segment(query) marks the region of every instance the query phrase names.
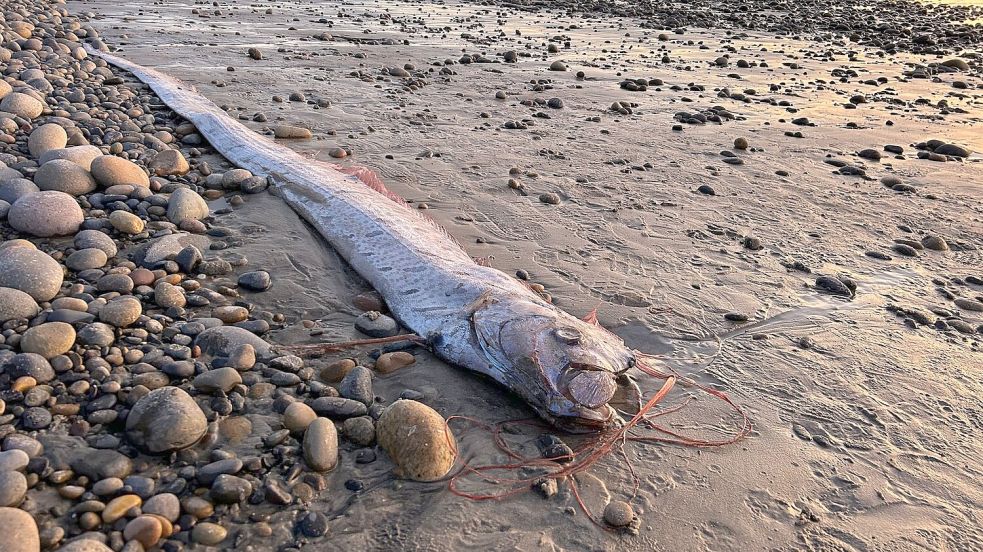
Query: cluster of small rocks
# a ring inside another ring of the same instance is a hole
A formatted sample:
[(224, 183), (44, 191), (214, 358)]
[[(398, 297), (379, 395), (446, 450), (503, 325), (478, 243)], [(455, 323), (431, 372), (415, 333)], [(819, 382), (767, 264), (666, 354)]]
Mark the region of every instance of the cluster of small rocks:
[[(453, 464), (457, 453), (441, 416), (420, 402), (400, 400), (388, 409), (372, 391), (374, 373), (386, 374), (414, 363), (412, 353), (394, 350), (378, 356), (373, 371), (346, 358), (318, 372), (297, 355), (279, 354), (262, 336), (285, 321), (282, 315), (256, 308), (245, 298), (277, 285), (270, 271), (251, 269), (243, 256), (212, 256), (235, 243), (235, 233), (219, 224), (207, 201), (224, 197), (230, 209), (267, 188), (268, 180), (242, 169), (214, 170), (221, 162), (194, 127), (171, 112), (144, 86), (87, 54), (82, 43), (105, 50), (96, 31), (61, 5), (40, 0), (4, 2), (0, 54), (0, 288), (0, 540), (3, 552), (180, 550), (192, 544), (230, 546), (238, 526), (249, 524), (253, 534), (271, 534), (266, 517), (247, 508), (265, 503), (296, 509), (300, 538), (322, 537), (328, 529), (326, 516), (306, 509), (344, 454), (357, 455), (361, 462), (374, 462), (377, 441), (405, 478), (432, 480), (444, 476)], [(400, 329), (377, 300), (356, 327), (368, 335), (392, 335)], [(264, 435), (254, 429), (249, 414), (268, 414), (276, 420)], [(280, 126), (274, 134), (287, 138), (311, 137), (308, 129)], [(248, 441), (258, 446), (247, 456), (231, 445)]]

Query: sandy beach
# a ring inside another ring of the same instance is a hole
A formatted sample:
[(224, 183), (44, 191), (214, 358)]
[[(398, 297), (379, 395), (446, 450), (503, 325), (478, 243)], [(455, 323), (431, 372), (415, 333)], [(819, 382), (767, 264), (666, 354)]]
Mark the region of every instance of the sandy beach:
[[(595, 517), (613, 500), (630, 503), (635, 518), (627, 528), (607, 531), (591, 521), (563, 481), (548, 499), (532, 491), (501, 501), (472, 501), (449, 493), (446, 481), (423, 483), (395, 478), (391, 459), (373, 442), (359, 444), (343, 430), (335, 469), (307, 480), (296, 435), (270, 447), (289, 403), (339, 394), (319, 375), (345, 357), (370, 368), (376, 360), (372, 347), (304, 359), (298, 382), (262, 396), (251, 388), (269, 381), (269, 372), (241, 370), (245, 404), (210, 412), (210, 438), (169, 455), (153, 455), (126, 439), (118, 450), (133, 461), (132, 475), (150, 478), (183, 500), (173, 533), (145, 549), (342, 550), (841, 550), (846, 551), (983, 550), (980, 448), (983, 327), (983, 64), (972, 34), (930, 28), (937, 16), (904, 17), (911, 5), (894, 1), (882, 21), (915, 23), (915, 29), (844, 32), (834, 23), (792, 25), (783, 12), (698, 11), (674, 24), (670, 7), (596, 5), (565, 9), (532, 3), (487, 5), (426, 2), (143, 3), (72, 0), (62, 5), (116, 55), (182, 79), (256, 132), (271, 136), (281, 124), (310, 129), (312, 138), (277, 140), (309, 158), (370, 168), (396, 193), (441, 225), (470, 255), (541, 286), (557, 305), (579, 318), (596, 308), (600, 324), (680, 373), (728, 394), (752, 418), (753, 433), (734, 445), (705, 449), (632, 442), (578, 477), (580, 496)], [(206, 172), (231, 174), (232, 167), (203, 143), (171, 142), (191, 162), (192, 188), (208, 200), (199, 245), (207, 257), (231, 261), (227, 275), (177, 277), (220, 292), (244, 272), (265, 270), (273, 284), (265, 291), (242, 288), (227, 304), (171, 311), (135, 291), (154, 320), (166, 315), (176, 329), (232, 305), (249, 311), (239, 322), (286, 354), (289, 346), (360, 339), (358, 296), (372, 290), (272, 189), (256, 194), (209, 188)], [(417, 399), (445, 417), (463, 415), (490, 423), (533, 417), (532, 410), (498, 386), (413, 347), (414, 363), (387, 374), (373, 371), (368, 415), (401, 397)], [(29, 513), (47, 539), (40, 549), (53, 550), (79, 536), (101, 540), (115, 550), (136, 550), (120, 523), (80, 524), (83, 501), (107, 503), (123, 491), (99, 495), (74, 472), (61, 481), (26, 469), (29, 489), (14, 506)], [(663, 407), (690, 402), (664, 422), (689, 435), (714, 439), (734, 433), (740, 420), (707, 394), (681, 389)], [(24, 395), (6, 394), (0, 408), (0, 439), (23, 432), (50, 452), (65, 446), (75, 417), (57, 412), (49, 427), (26, 428)], [(235, 472), (251, 486), (245, 500), (217, 504), (200, 474), (203, 466), (242, 458)], [(487, 431), (454, 424), (461, 459), (481, 464), (505, 461)], [(108, 406), (132, 417), (133, 361), (115, 365), (121, 401)], [(26, 175), (37, 181), (23, 130), (14, 128), (6, 145)], [(121, 248), (113, 272), (158, 234), (123, 238), (103, 224)], [(22, 352), (7, 334), (0, 384), (7, 393), (16, 384), (13, 355)], [(544, 427), (518, 427), (510, 438), (530, 454)], [(97, 292), (70, 269), (58, 296)], [(70, 239), (28, 238), (68, 258), (79, 246)], [(170, 373), (200, 404), (224, 397)], [(124, 435), (118, 426), (94, 423), (84, 441), (97, 450), (97, 435)], [(223, 526), (218, 542), (193, 536), (200, 522)], [(196, 516), (184, 505), (189, 496), (210, 499), (215, 508)], [(651, 396), (663, 382), (635, 373), (643, 397)], [(140, 82), (117, 70), (121, 85), (151, 98)], [(269, 499), (268, 480), (277, 480), (289, 499)], [(980, 17), (980, 8), (952, 8), (966, 21)], [(39, 318), (52, 311), (50, 298), (36, 303)], [(72, 383), (59, 372), (51, 396)], [(4, 222), (4, 238), (28, 237)], [(71, 500), (60, 488), (69, 485), (86, 492)], [(146, 166), (143, 150), (120, 150)], [(18, 336), (34, 322), (3, 327)], [(90, 141), (111, 155), (112, 140)], [(159, 344), (180, 344), (165, 329)], [(584, 437), (556, 433), (573, 446)], [(85, 406), (98, 395), (71, 399)], [(20, 67), (7, 78), (26, 80)]]

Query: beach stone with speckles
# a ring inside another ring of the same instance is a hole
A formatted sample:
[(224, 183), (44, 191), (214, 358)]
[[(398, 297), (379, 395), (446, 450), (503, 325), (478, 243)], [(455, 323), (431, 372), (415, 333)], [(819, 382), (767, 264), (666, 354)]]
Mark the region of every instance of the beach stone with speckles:
[(431, 481), (439, 479), (448, 473), (455, 463), (457, 455), (456, 439), (447, 427), (444, 418), (434, 410), (420, 402), (408, 400), (398, 400), (385, 410), (379, 419), (376, 428), (376, 437), (379, 444), (387, 453), (396, 465), (396, 474), (401, 477), (421, 481)]

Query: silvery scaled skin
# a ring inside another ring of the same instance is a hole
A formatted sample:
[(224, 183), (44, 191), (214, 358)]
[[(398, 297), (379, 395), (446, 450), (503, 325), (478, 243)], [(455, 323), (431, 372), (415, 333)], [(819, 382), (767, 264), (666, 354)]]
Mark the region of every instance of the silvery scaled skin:
[[(131, 73), (150, 86), (169, 107), (193, 123), (212, 146), (233, 163), (256, 174), (267, 175), (276, 182), (276, 191), (330, 243), (344, 259), (384, 297), (391, 312), (405, 327), (426, 338), (432, 351), (445, 361), (485, 375), (522, 397), (541, 417), (566, 430), (599, 429), (622, 421), (608, 402), (616, 395), (619, 375), (635, 365), (636, 359), (620, 338), (598, 326), (573, 317), (549, 303), (515, 279), (495, 269), (479, 265), (450, 237), (430, 220), (340, 170), (338, 166), (306, 158), (255, 133), (233, 119), (190, 86), (154, 70), (87, 47), (88, 51)], [(367, 183), (376, 177), (364, 169), (358, 176)]]

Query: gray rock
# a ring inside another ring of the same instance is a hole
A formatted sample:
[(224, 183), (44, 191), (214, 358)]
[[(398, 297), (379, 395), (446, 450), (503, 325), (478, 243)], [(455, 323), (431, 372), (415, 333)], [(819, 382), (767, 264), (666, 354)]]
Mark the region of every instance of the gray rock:
[(20, 433), (12, 433), (4, 438), (1, 448), (6, 451), (11, 450), (20, 450), (26, 453), (29, 457), (34, 458), (39, 457), (44, 451), (44, 447), (37, 439)]
[(233, 504), (240, 503), (246, 500), (252, 491), (252, 487), (248, 480), (232, 475), (222, 474), (215, 478), (210, 490), (210, 495), (215, 502), (221, 504)]
[(29, 180), (21, 178), (16, 178), (0, 183), (0, 199), (12, 204), (22, 197), (28, 194), (40, 191), (37, 185)]
[(84, 218), (84, 214), (80, 206), (73, 197), (65, 193), (57, 191), (41, 191), (24, 195), (12, 204), (8, 214), (8, 222), (14, 229), (34, 236), (43, 237), (63, 236), (76, 233)]
[(41, 101), (30, 95), (18, 92), (14, 92), (5, 96), (0, 103), (0, 111), (8, 112), (29, 120), (33, 119), (41, 115), (43, 111), (44, 105)]
[(42, 191), (59, 191), (74, 196), (87, 194), (97, 189), (97, 184), (89, 172), (71, 161), (63, 159), (55, 159), (44, 164), (35, 172), (34, 182)]
[(9, 471), (23, 471), (27, 468), (30, 458), (24, 451), (16, 449), (0, 452), (0, 472)]
[(197, 193), (187, 188), (179, 188), (172, 192), (168, 202), (167, 211), (167, 216), (169, 220), (175, 224), (179, 224), (186, 219), (201, 220), (209, 215), (209, 209), (207, 204), (203, 198)]
[(261, 270), (243, 273), (238, 279), (238, 284), (239, 286), (252, 291), (264, 291), (270, 288), (272, 284), (271, 275), (266, 271)]
[(66, 266), (71, 270), (78, 272), (98, 268), (105, 266), (108, 261), (107, 255), (103, 250), (95, 248), (85, 248), (76, 251), (69, 255), (65, 261)]
[(46, 383), (54, 379), (56, 375), (54, 370), (47, 359), (40, 354), (32, 352), (26, 352), (15, 355), (3, 365), (3, 370), (13, 378), (28, 376), (32, 377), (40, 383)]
[(184, 391), (176, 387), (164, 387), (152, 391), (138, 401), (133, 407), (126, 420), (126, 434), (133, 443), (152, 453), (161, 453), (186, 448), (197, 442), (207, 431), (207, 421), (204, 414), (192, 398)]
[(101, 250), (110, 258), (114, 257), (118, 253), (118, 249), (114, 240), (107, 234), (98, 230), (81, 230), (74, 238), (74, 244), (77, 249), (88, 249), (93, 248)]
[(103, 323), (95, 322), (86, 325), (79, 330), (77, 334), (77, 341), (82, 344), (87, 346), (108, 347), (115, 341), (115, 331), (113, 327)]
[(377, 338), (394, 336), (398, 334), (400, 330), (398, 323), (390, 317), (375, 311), (371, 311), (360, 314), (356, 319), (355, 324), (355, 328), (367, 336)]
[(0, 287), (0, 323), (14, 319), (30, 319), (37, 315), (39, 311), (39, 307), (35, 300), (28, 294), (20, 290), (6, 287)]
[(310, 405), (319, 416), (326, 416), (331, 418), (342, 419), (367, 415), (368, 409), (366, 405), (358, 401), (340, 397), (321, 397), (312, 401)]
[(90, 171), (92, 162), (95, 159), (102, 156), (102, 152), (98, 147), (90, 145), (82, 145), (50, 150), (42, 153), (38, 159), (38, 163), (42, 165), (52, 160), (58, 159), (62, 159), (71, 161), (87, 171)]
[(142, 507), (142, 512), (146, 514), (154, 514), (159, 515), (172, 522), (176, 522), (180, 514), (180, 502), (176, 495), (169, 493), (156, 494), (145, 502)]
[(257, 355), (261, 358), (268, 358), (271, 352), (269, 344), (254, 334), (244, 329), (232, 326), (220, 326), (207, 329), (196, 336), (194, 344), (201, 349), (202, 355), (211, 356), (228, 357), (234, 352), (236, 348), (244, 344), (252, 345)]
[(133, 297), (123, 296), (112, 300), (99, 310), (99, 320), (119, 328), (123, 328), (135, 323), (142, 313), (142, 306), (139, 300)]
[(212, 393), (220, 390), (227, 393), (236, 385), (242, 383), (242, 378), (234, 368), (228, 367), (211, 370), (203, 373), (194, 378), (193, 385), (197, 390), (207, 393)]
[(130, 475), (133, 470), (133, 464), (131, 459), (115, 450), (105, 449), (82, 448), (71, 451), (69, 462), (71, 469), (77, 473), (85, 476), (94, 481), (115, 477), (121, 479)]
[[(80, 537), (58, 548), (57, 552), (114, 552), (112, 548), (99, 541), (90, 533), (86, 533)], [(101, 536), (100, 532), (95, 534)]]
[(237, 458), (228, 458), (205, 465), (198, 470), (197, 477), (198, 481), (204, 485), (211, 485), (220, 474), (236, 475), (243, 467), (243, 462)]
[(363, 366), (355, 366), (342, 380), (339, 386), (339, 392), (342, 397), (360, 402), (368, 406), (372, 404), (374, 397), (372, 389), (372, 375), (371, 370)]
[(304, 435), (303, 444), (303, 450), (304, 460), (311, 469), (317, 471), (329, 471), (337, 465), (338, 459), (338, 441), (337, 430), (333, 422), (326, 418), (318, 418), (309, 425)]
[(27, 293), (37, 301), (50, 301), (60, 290), (63, 279), (63, 271), (61, 266), (48, 255), (38, 250), (25, 247), (5, 247), (0, 250), (0, 286), (16, 289)]
[(177, 254), (174, 259), (183, 273), (192, 274), (201, 262), (203, 258), (201, 251), (197, 247), (190, 245), (181, 249)]
[(129, 184), (149, 188), (150, 184), (149, 177), (141, 167), (128, 160), (111, 155), (104, 155), (93, 160), (90, 167), (91, 174), (99, 184), (106, 187)]
[(14, 471), (0, 471), (0, 507), (10, 507), (19, 505), (23, 500), (27, 491), (27, 481), (25, 477), (22, 473)]

